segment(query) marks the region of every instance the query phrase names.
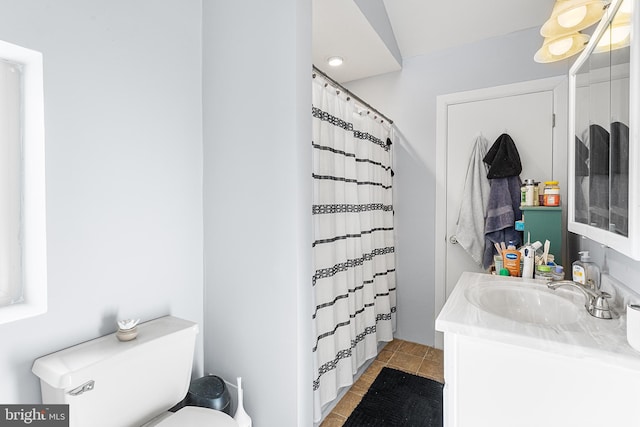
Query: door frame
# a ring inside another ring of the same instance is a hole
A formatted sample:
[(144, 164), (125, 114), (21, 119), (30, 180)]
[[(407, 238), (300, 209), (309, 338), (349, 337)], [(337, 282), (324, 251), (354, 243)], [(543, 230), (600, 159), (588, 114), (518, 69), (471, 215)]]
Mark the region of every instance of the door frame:
[[(552, 132), (552, 142), (554, 153), (553, 176), (566, 183), (567, 147), (567, 116), (568, 94), (568, 78), (565, 74), (553, 77), (468, 91), (454, 93), (437, 96), (436, 140), (436, 200), (435, 230), (434, 309), (434, 323), (446, 301), (446, 275), (447, 215), (447, 205), (446, 201), (447, 187), (446, 177), (447, 169), (448, 107), (457, 104), (494, 99), (544, 91), (553, 91), (553, 105), (555, 116), (555, 125)], [(444, 345), (444, 338), (441, 332), (435, 330), (435, 344), (436, 348), (442, 349)], [(563, 224), (566, 224), (566, 212), (563, 211)], [(566, 198), (566, 187), (563, 191)]]

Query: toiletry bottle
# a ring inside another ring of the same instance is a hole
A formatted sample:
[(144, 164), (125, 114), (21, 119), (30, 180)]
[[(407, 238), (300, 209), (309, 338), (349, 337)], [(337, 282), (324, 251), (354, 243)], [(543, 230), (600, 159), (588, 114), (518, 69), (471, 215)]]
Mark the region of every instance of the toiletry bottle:
[(521, 255), (520, 251), (515, 248), (514, 242), (510, 241), (508, 247), (503, 253), (503, 266), (509, 271), (509, 275), (511, 276), (520, 277), (520, 261)]
[(558, 185), (558, 181), (546, 181), (545, 184), (543, 196), (544, 202), (544, 206), (560, 206), (560, 189)]
[(536, 187), (535, 182), (533, 179), (525, 179), (525, 201), (524, 206), (534, 206), (534, 202), (535, 190)]
[(573, 281), (586, 286), (593, 290), (600, 290), (600, 268), (593, 262), (592, 262), (588, 251), (579, 251), (580, 259), (572, 263), (572, 275)]
[(538, 204), (539, 206), (543, 206), (544, 204), (544, 194), (545, 184), (541, 183), (538, 183)]

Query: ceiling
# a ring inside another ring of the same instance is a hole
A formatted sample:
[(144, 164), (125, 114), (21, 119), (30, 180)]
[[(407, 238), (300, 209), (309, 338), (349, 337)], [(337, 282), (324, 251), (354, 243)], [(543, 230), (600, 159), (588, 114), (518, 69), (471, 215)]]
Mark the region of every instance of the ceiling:
[[(460, 0), (456, 1), (446, 0), (437, 1), (429, 0), (313, 0), (313, 61), (316, 66), (339, 82), (355, 80), (401, 69), (402, 59), (425, 54), (534, 27), (539, 28), (551, 14), (554, 0)], [(344, 65), (335, 68), (328, 66), (326, 60), (332, 56), (344, 57)]]

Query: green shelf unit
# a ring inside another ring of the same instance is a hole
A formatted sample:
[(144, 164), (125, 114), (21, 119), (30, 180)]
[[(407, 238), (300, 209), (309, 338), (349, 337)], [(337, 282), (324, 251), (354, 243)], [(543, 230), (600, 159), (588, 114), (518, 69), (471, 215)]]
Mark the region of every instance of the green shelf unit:
[(531, 239), (531, 243), (538, 241), (544, 244), (545, 240), (550, 240), (550, 253), (554, 255), (556, 264), (562, 265), (562, 207), (537, 206), (531, 207), (521, 206), (524, 219), (524, 232), (523, 239), (526, 243), (528, 233), (530, 233)]

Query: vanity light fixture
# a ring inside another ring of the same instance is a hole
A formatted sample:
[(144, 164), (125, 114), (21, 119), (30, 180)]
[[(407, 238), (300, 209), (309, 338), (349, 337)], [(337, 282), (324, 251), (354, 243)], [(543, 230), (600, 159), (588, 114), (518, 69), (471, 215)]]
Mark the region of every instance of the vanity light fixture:
[(556, 0), (551, 16), (541, 27), (540, 34), (545, 38), (542, 46), (534, 56), (534, 60), (539, 63), (550, 63), (568, 58), (582, 51), (587, 43), (590, 36), (578, 32), (595, 24), (603, 18), (608, 2), (603, 0)]
[(538, 50), (534, 56), (534, 60), (539, 63), (548, 63), (557, 61), (568, 58), (582, 51), (589, 40), (590, 36), (578, 32), (574, 32), (576, 33), (546, 38), (542, 47)]
[(337, 67), (343, 64), (344, 60), (342, 57), (338, 56), (332, 56), (327, 59), (328, 66), (329, 65), (333, 67)]
[(546, 38), (551, 38), (576, 32), (586, 28), (598, 22), (604, 14), (608, 2), (601, 0), (557, 0), (554, 6), (551, 16), (543, 25), (540, 30), (541, 35)]

